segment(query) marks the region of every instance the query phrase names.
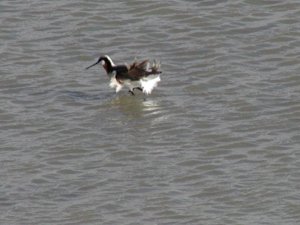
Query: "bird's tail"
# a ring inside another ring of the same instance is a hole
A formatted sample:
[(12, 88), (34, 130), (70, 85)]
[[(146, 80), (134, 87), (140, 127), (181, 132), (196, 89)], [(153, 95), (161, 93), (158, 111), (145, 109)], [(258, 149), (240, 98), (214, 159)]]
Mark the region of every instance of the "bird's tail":
[(155, 60), (154, 60), (150, 66), (150, 71), (148, 71), (152, 73), (150, 74), (160, 74), (161, 73), (160, 68), (160, 62)]
[(151, 64), (150, 61), (147, 66), (146, 72), (147, 70), (147, 75), (158, 74), (162, 73), (162, 71), (160, 71), (160, 69), (161, 65), (159, 61), (154, 60)]

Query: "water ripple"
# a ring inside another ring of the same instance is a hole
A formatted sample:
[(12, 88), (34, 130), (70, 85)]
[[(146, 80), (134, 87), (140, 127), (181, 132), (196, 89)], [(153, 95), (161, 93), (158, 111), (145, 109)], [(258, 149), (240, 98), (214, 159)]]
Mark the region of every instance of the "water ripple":
[[(4, 1), (0, 3), (1, 74), (0, 91), (1, 150), (0, 171), (1, 180), (0, 215), (3, 224), (221, 224), (258, 224), (298, 224), (299, 218), (298, 196), (299, 176), (299, 78), (298, 74), (299, 32), (299, 2), (295, 0), (281, 1), (255, 1), (249, 0), (227, 1), (194, 1), (178, 0), (161, 2), (157, 1), (109, 1), (100, 3), (96, 1)], [(98, 67), (87, 72), (84, 68), (100, 54), (109, 54), (116, 63), (131, 62), (136, 58), (159, 59), (162, 63), (162, 81), (150, 97), (139, 94), (132, 96), (125, 91), (117, 94), (110, 88), (104, 70)]]

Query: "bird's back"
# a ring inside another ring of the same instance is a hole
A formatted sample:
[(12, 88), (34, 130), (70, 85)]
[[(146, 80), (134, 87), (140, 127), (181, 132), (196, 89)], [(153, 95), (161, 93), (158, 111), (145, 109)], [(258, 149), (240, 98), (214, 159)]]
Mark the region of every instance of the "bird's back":
[(143, 60), (145, 61), (138, 62), (136, 61), (127, 67), (128, 69), (128, 73), (127, 75), (128, 79), (134, 80), (138, 80), (144, 77), (146, 77), (150, 75), (160, 74), (159, 67), (160, 67), (158, 63), (154, 62), (150, 65), (150, 64), (149, 60)]

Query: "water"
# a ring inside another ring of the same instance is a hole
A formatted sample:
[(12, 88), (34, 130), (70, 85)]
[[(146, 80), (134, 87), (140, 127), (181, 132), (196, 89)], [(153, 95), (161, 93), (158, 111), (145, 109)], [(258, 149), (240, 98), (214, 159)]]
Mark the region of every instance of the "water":
[[(174, 1), (84, 1), (74, 0), (14, 1), (2, 0), (0, 4), (0, 54), (1, 58), (0, 77), (1, 156), (0, 161), (0, 224), (58, 224), (63, 225), (76, 224), (157, 224), (161, 225), (178, 224), (300, 224), (300, 146), (299, 125), (300, 119), (299, 36), (300, 4), (298, 0), (279, 1), (275, 0), (265, 1), (240, 0), (234, 1)], [(108, 86), (108, 81), (102, 68), (83, 70), (102, 54), (109, 54), (116, 63), (130, 62), (134, 59), (155, 58), (162, 62), (162, 81), (149, 97), (138, 94), (135, 98), (124, 91), (117, 95)]]

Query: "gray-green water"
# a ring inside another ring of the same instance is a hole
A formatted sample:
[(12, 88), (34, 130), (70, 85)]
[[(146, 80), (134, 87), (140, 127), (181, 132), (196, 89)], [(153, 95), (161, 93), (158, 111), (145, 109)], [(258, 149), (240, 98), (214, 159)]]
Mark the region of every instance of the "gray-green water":
[[(300, 59), (300, 2), (296, 0), (281, 1), (277, 0), (227, 0), (186, 1), (182, 0), (158, 1), (127, 1), (31, 0), (21, 1), (1, 0), (0, 5), (0, 127), (0, 222), (6, 225), (58, 224), (62, 225), (97, 224), (109, 225), (124, 224), (170, 225), (233, 224), (300, 224)], [(109, 54), (116, 63), (130, 62), (134, 59), (155, 58), (162, 62), (162, 81), (153, 94), (145, 98), (141, 95), (133, 97), (124, 91), (117, 95), (108, 86), (108, 80), (102, 68), (83, 70), (101, 54)]]

